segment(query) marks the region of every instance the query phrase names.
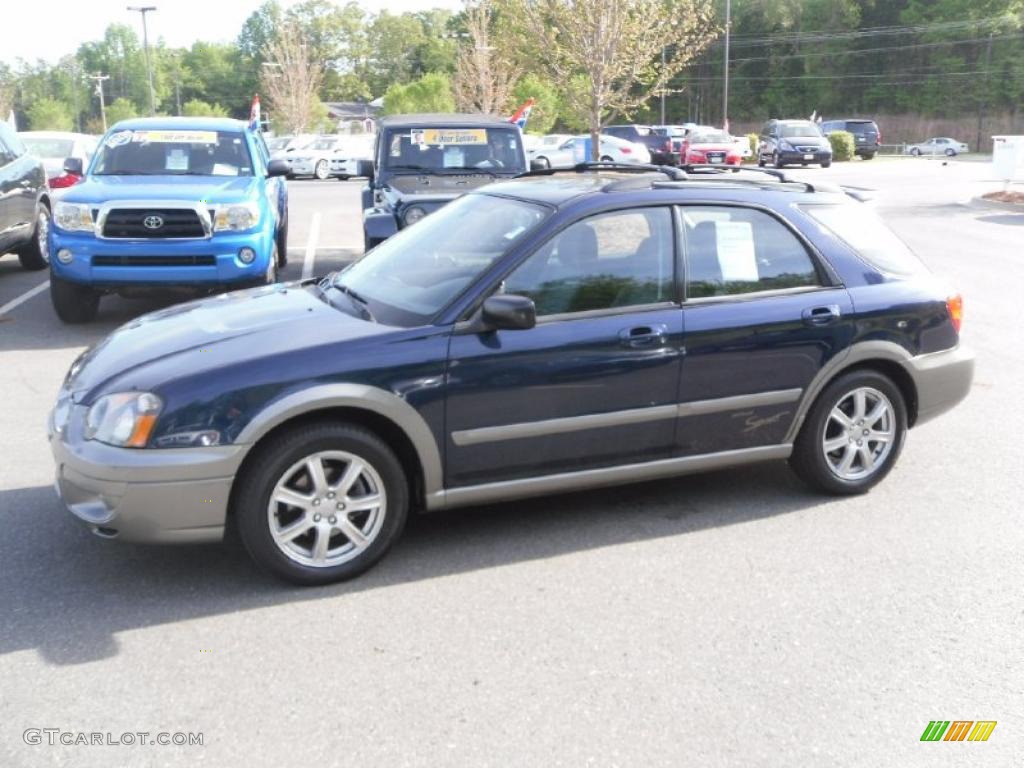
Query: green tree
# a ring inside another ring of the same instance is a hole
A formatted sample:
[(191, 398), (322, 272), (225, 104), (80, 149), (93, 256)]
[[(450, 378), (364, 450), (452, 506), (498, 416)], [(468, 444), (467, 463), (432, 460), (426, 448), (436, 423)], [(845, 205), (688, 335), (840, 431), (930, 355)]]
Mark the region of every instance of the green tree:
[(182, 110), (182, 115), (193, 117), (225, 117), (229, 116), (228, 110), (216, 103), (211, 104), (198, 99), (192, 99), (184, 104)]
[(561, 101), (557, 89), (548, 81), (538, 75), (532, 74), (527, 74), (519, 80), (513, 91), (514, 109), (531, 98), (536, 100), (527, 124), (527, 132), (535, 134), (548, 134), (558, 119), (561, 108)]
[(71, 131), (73, 127), (73, 120), (70, 109), (67, 104), (52, 98), (45, 97), (36, 100), (28, 107), (27, 112), (30, 129), (35, 130)]
[(388, 115), (429, 112), (445, 113), (454, 111), (455, 103), (450, 80), (447, 75), (440, 73), (430, 73), (406, 85), (394, 84), (388, 88), (384, 96), (384, 113)]
[(134, 118), (139, 116), (139, 110), (135, 103), (123, 97), (119, 97), (106, 107), (106, 114), (108, 126), (111, 126), (120, 121)]

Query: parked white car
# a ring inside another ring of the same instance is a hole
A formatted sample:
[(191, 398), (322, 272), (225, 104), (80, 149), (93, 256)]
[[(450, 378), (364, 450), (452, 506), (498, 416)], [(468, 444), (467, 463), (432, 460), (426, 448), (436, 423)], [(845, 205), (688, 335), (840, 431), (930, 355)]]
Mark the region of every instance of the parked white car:
[(363, 160), (372, 160), (376, 135), (372, 133), (366, 133), (339, 137), (339, 144), (330, 160), (329, 171), (330, 176), (345, 180), (358, 176), (358, 161)]
[(969, 152), (969, 146), (965, 143), (959, 141), (949, 137), (935, 137), (923, 142), (907, 145), (904, 153), (916, 156), (927, 155), (937, 155), (954, 156), (958, 154)]
[(65, 158), (76, 158), (82, 161), (83, 167), (87, 167), (98, 144), (98, 138), (85, 134), (54, 131), (26, 131), (18, 134), (30, 154), (41, 160), (49, 183), (65, 175), (63, 168)]
[[(650, 152), (644, 145), (609, 136), (602, 136), (600, 142), (600, 160), (628, 164), (649, 164), (651, 160)], [(575, 145), (577, 139), (590, 139), (589, 134), (575, 136), (566, 136), (561, 143), (554, 147), (546, 145), (532, 152), (528, 158), (531, 161), (536, 160), (548, 167), (570, 167), (576, 164)]]
[(287, 155), (292, 167), (291, 177), (312, 176), (323, 181), (330, 177), (330, 162), (341, 149), (341, 137), (337, 135), (319, 137), (303, 148)]
[(271, 159), (291, 159), (296, 151), (307, 146), (319, 137), (311, 134), (301, 134), (294, 136), (288, 135), (269, 138), (267, 141), (268, 148), (271, 154)]

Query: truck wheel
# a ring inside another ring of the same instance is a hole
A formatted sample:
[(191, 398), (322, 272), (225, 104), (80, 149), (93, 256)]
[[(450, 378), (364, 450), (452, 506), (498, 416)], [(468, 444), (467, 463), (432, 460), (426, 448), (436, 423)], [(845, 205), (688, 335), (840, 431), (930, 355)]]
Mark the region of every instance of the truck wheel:
[(52, 303), (56, 313), (62, 322), (72, 324), (85, 323), (94, 320), (98, 312), (100, 294), (92, 288), (62, 279), (53, 274), (51, 269), (50, 284), (50, 294)]
[(321, 585), (358, 576), (379, 560), (399, 536), (405, 524), (409, 504), (408, 487), (404, 469), (389, 446), (376, 435), (358, 426), (341, 422), (319, 422), (287, 430), (260, 447), (236, 481), (236, 494), (232, 507), (244, 545), (258, 565), (288, 581), (302, 585)]
[(267, 270), (263, 281), (265, 285), (271, 285), (278, 282), (278, 275), (279, 253), (277, 245), (275, 242), (270, 256)]
[(288, 219), (286, 215), (278, 231), (276, 240), (277, 254), (277, 264), (280, 269), (286, 266), (288, 262), (287, 253)]
[(18, 251), (18, 257), (21, 265), (24, 269), (34, 271), (45, 269), (49, 264), (49, 248), (48, 237), (50, 229), (51, 215), (49, 207), (44, 203), (37, 209), (35, 227), (31, 239), (23, 248)]

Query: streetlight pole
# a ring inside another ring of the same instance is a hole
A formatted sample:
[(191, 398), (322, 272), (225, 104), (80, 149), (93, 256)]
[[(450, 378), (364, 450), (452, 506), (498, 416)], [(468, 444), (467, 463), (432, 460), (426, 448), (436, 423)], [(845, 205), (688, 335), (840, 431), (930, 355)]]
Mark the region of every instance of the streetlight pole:
[(728, 130), (729, 83), (730, 38), (731, 32), (731, 0), (726, 0), (726, 13), (725, 36), (724, 59), (723, 103), (723, 129)]
[(107, 129), (107, 123), (105, 113), (105, 105), (103, 89), (103, 81), (110, 79), (109, 75), (104, 75), (100, 73), (86, 76), (90, 79), (96, 81), (96, 88), (99, 98), (103, 131), (105, 133)]
[[(661, 125), (666, 125), (666, 95), (663, 87), (660, 97), (660, 121)], [(666, 65), (666, 50), (664, 45), (661, 52), (661, 63), (663, 72)]]
[(155, 116), (155, 94), (148, 41), (148, 33), (146, 15), (149, 12), (158, 10), (155, 6), (128, 6), (127, 10), (140, 13), (142, 17), (142, 21), (144, 41), (144, 49), (150, 96), (150, 114)]

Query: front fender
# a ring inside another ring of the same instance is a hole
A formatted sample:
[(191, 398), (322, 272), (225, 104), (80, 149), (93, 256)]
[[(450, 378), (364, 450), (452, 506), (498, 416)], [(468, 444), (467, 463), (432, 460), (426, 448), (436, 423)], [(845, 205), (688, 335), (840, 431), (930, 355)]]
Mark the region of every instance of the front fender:
[(276, 427), (292, 419), (312, 412), (341, 407), (370, 411), (389, 420), (402, 430), (414, 447), (423, 473), (424, 491), (427, 496), (441, 492), (443, 479), (440, 452), (432, 432), (424, 419), (409, 403), (391, 392), (364, 384), (343, 383), (321, 385), (290, 394), (269, 404), (244, 427), (235, 442), (241, 444), (254, 444)]
[(364, 231), (368, 239), (383, 240), (388, 238), (397, 233), (398, 229), (397, 221), (394, 213), (390, 211), (377, 208), (367, 210), (364, 214)]

